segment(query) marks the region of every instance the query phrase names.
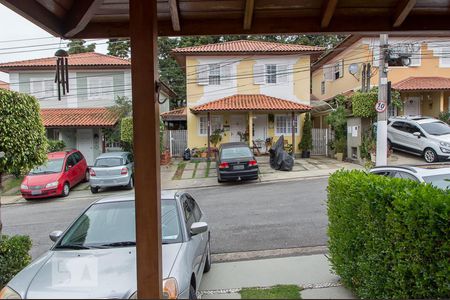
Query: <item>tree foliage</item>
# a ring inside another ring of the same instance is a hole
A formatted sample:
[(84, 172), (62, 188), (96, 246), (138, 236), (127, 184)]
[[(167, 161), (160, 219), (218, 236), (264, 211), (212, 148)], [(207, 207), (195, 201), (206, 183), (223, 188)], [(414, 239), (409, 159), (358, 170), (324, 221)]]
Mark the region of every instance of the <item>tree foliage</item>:
[(122, 58), (129, 58), (130, 56), (130, 41), (126, 39), (109, 39), (107, 43), (108, 45), (108, 55), (110, 55)]
[(66, 44), (69, 49), (68, 52), (70, 54), (74, 54), (90, 52), (94, 52), (97, 44), (93, 43), (85, 45), (86, 43), (86, 41), (81, 39), (74, 39), (76, 40), (72, 40)]
[[(116, 127), (112, 128), (107, 128), (103, 129), (103, 133), (106, 141), (109, 142), (116, 142), (121, 141), (121, 122), (123, 118), (132, 115), (132, 100), (125, 96), (118, 96), (115, 101), (115, 105), (108, 108), (111, 112), (119, 117), (119, 122)], [(125, 144), (121, 146), (127, 151), (129, 150), (129, 144)]]
[(298, 146), (300, 150), (304, 151), (308, 151), (312, 149), (313, 145), (312, 138), (312, 122), (310, 113), (306, 113), (305, 120), (303, 125), (302, 136), (301, 141)]
[[(357, 117), (368, 118), (374, 119), (378, 115), (375, 109), (375, 105), (378, 100), (378, 87), (373, 87), (369, 92), (365, 93), (358, 91), (353, 94), (350, 98), (352, 105), (352, 109), (353, 115)], [(391, 105), (398, 108), (402, 106), (402, 103), (400, 99), (400, 93), (395, 90), (391, 90)]]

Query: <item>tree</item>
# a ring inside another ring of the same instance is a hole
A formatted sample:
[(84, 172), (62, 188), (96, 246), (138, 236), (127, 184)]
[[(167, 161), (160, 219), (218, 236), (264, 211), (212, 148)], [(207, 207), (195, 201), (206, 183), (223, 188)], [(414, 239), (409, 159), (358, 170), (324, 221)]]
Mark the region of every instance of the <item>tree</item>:
[[(121, 123), (122, 119), (126, 117), (131, 115), (132, 111), (132, 101), (128, 97), (122, 96), (118, 96), (115, 101), (115, 105), (108, 108), (113, 114), (118, 116), (119, 122), (116, 127), (112, 128), (107, 128), (103, 129), (103, 133), (106, 141), (111, 141), (115, 142), (117, 141), (121, 141)], [(128, 144), (123, 144), (124, 150), (128, 151), (129, 149)]]
[(108, 45), (108, 55), (110, 55), (122, 58), (129, 58), (130, 50), (130, 41), (125, 39), (109, 39), (107, 43)]
[(71, 40), (71, 41), (67, 43), (67, 47), (69, 47), (68, 53), (70, 54), (74, 54), (90, 52), (94, 52), (96, 47), (96, 44), (94, 43), (90, 43), (92, 44), (85, 45), (86, 41), (85, 40), (77, 39), (75, 40)]
[[(29, 95), (7, 90), (0, 89), (0, 152), (2, 152), (2, 157), (0, 157), (0, 194), (2, 189), (1, 179), (3, 174), (12, 172), (18, 170), (23, 173), (39, 165), (43, 164), (46, 160), (47, 140), (40, 113), (39, 103), (35, 97)], [(2, 228), (1, 217), (0, 219), (0, 237)]]
[(305, 120), (303, 126), (303, 131), (301, 141), (298, 146), (300, 150), (305, 151), (309, 151), (311, 150), (313, 146), (312, 137), (312, 124), (311, 117), (310, 113), (306, 113)]

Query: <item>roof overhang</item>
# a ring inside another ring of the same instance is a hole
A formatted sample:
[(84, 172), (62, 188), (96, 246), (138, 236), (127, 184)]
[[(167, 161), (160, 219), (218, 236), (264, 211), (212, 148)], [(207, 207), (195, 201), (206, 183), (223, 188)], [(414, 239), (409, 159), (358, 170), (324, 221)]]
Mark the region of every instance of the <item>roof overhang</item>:
[(114, 127), (119, 122), (119, 115), (108, 108), (65, 108), (63, 109), (51, 108), (41, 109), (41, 114), (43, 125), (47, 128), (94, 128), (92, 127), (103, 128)]

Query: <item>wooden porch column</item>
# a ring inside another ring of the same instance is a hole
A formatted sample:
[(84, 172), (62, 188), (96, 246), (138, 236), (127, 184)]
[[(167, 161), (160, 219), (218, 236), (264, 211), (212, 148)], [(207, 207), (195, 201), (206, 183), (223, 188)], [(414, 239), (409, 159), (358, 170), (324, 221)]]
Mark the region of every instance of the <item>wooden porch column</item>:
[(248, 123), (249, 132), (248, 139), (249, 146), (252, 150), (253, 146), (253, 113), (251, 110), (248, 115), (249, 118)]
[(157, 12), (156, 1), (129, 0), (132, 73), (133, 112), (133, 122), (135, 169), (135, 178), (136, 244), (137, 291), (139, 298), (162, 299), (161, 236), (160, 187), (159, 106), (156, 100), (156, 81), (158, 77), (157, 60)]
[(441, 91), (440, 94), (440, 106), (439, 111), (442, 112), (445, 110), (444, 105), (445, 100), (444, 95), (444, 91)]
[(296, 120), (295, 117), (295, 113), (296, 112), (292, 111), (291, 122), (292, 141), (292, 145), (293, 149), (292, 156), (295, 157), (295, 149), (296, 151), (295, 142), (295, 135), (296, 133), (295, 128), (295, 124)]
[(211, 115), (209, 111), (207, 114), (207, 145), (208, 147), (207, 160), (210, 161), (211, 148), (210, 146), (211, 126)]

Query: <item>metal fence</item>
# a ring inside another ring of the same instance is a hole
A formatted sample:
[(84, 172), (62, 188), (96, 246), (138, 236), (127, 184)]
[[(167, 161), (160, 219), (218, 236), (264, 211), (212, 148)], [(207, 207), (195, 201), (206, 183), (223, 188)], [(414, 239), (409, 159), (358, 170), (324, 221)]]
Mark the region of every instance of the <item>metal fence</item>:
[(329, 147), (330, 143), (334, 140), (334, 133), (332, 130), (328, 129), (313, 128), (312, 131), (313, 148), (311, 152), (311, 155), (323, 155), (328, 156)]
[(172, 157), (181, 157), (187, 147), (187, 130), (166, 130), (164, 131), (163, 142), (164, 144), (166, 149), (170, 150), (170, 153)]

